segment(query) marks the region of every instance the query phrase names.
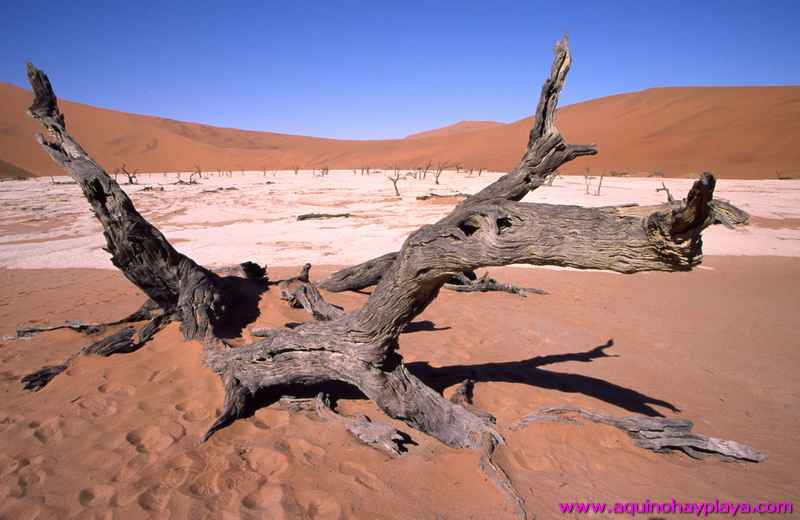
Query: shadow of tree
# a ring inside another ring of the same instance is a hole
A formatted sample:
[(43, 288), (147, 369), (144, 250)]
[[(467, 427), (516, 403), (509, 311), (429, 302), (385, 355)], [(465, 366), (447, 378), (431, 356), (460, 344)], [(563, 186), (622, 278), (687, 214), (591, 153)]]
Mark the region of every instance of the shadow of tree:
[(452, 328), (448, 326), (442, 327), (437, 328), (434, 322), (427, 320), (421, 320), (419, 321), (411, 322), (405, 326), (401, 332), (404, 333), (411, 333), (423, 331), (437, 331), (448, 330)]
[(648, 416), (664, 416), (651, 406), (663, 407), (675, 412), (681, 411), (669, 402), (646, 395), (639, 392), (595, 377), (546, 370), (539, 367), (570, 361), (591, 362), (598, 358), (619, 357), (604, 352), (613, 345), (613, 340), (585, 352), (539, 356), (527, 360), (469, 365), (457, 365), (435, 368), (424, 362), (407, 363), (407, 369), (432, 388), (440, 392), (467, 379), (477, 382), (501, 382), (518, 383), (570, 393), (580, 393), (623, 408), (631, 412)]

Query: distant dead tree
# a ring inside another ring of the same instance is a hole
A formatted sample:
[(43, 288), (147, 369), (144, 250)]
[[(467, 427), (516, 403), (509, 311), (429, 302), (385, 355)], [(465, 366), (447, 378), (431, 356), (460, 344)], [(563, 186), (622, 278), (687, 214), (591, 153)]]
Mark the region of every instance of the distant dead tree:
[(425, 165), (423, 169), (422, 168), (422, 173), (420, 177), (424, 181), (428, 173), (431, 169), (433, 164), (433, 160), (429, 160)]
[(590, 194), (590, 177), (589, 172), (590, 174), (590, 170), (587, 166), (586, 171), (586, 172), (584, 176), (585, 186), (585, 194), (588, 195)]
[(195, 171), (191, 173), (189, 179), (188, 183), (191, 184), (197, 184), (198, 179), (202, 179), (202, 173), (200, 168), (196, 164), (195, 169)]
[(292, 168), (294, 175), (297, 175), (300, 169), (300, 167), (298, 166), (293, 166)]
[(603, 182), (604, 176), (605, 175), (601, 174), (599, 180), (595, 193), (595, 196), (599, 196), (600, 194)]
[(461, 173), (461, 172), (463, 168), (461, 164), (460, 163), (456, 163), (455, 168), (456, 169), (456, 173)]
[(392, 183), (396, 194), (399, 198), (400, 194), (398, 189), (397, 184), (400, 179), (400, 168), (396, 166), (391, 169), (393, 170), (391, 174), (387, 175), (387, 177)]
[(439, 179), (443, 172), (448, 166), (446, 162), (439, 162), (436, 167), (433, 173), (434, 174), (435, 184), (438, 185), (439, 183)]
[(662, 188), (656, 188), (656, 192), (659, 192), (664, 191), (666, 195), (667, 199), (670, 204), (674, 203), (674, 199), (670, 191), (666, 186), (663, 180), (661, 184)]
[(484, 171), (484, 168), (479, 168), (478, 171), (478, 176), (479, 178)]
[(320, 172), (320, 176), (324, 177), (328, 175), (330, 170), (328, 166), (325, 166), (321, 168)]
[(124, 163), (121, 167), (114, 171), (114, 175), (115, 181), (119, 173), (123, 173), (127, 178), (129, 184), (138, 184), (137, 170), (131, 172), (126, 169), (126, 165)]
[[(298, 387), (313, 389), (332, 383), (352, 384), (386, 414), (454, 449), (475, 449), (480, 468), (512, 504), (519, 518), (528, 518), (524, 503), (494, 453), (506, 440), (490, 414), (477, 408), (471, 398), (475, 380), (464, 380), (448, 400), (442, 392), (445, 385), (422, 379), (404, 363), (399, 335), (430, 305), (456, 274), (491, 266), (515, 264), (552, 265), (629, 273), (649, 271), (688, 271), (702, 262), (702, 232), (707, 226), (747, 215), (729, 203), (714, 198), (715, 177), (705, 172), (693, 185), (685, 198), (673, 205), (584, 207), (519, 202), (560, 166), (579, 157), (597, 154), (594, 145), (568, 144), (555, 125), (557, 101), (572, 62), (566, 38), (556, 44), (554, 60), (539, 99), (524, 154), (516, 168), (470, 196), (442, 218), (409, 234), (399, 250), (335, 273), (320, 285), (325, 289), (339, 281), (339, 291), (376, 285), (361, 307), (346, 311), (327, 302), (309, 276), (310, 263), (297, 276), (280, 282), (281, 293), (290, 304), (306, 309), (314, 320), (294, 326), (251, 331), (256, 340), (250, 340), (244, 329), (259, 317), (258, 296), (269, 288), (266, 269), (252, 262), (243, 262), (233, 273), (218, 274), (181, 253), (136, 208), (125, 192), (71, 136), (47, 75), (29, 64), (27, 74), (35, 96), (28, 112), (46, 131), (37, 137), (45, 152), (80, 185), (81, 191), (101, 224), (112, 263), (149, 298), (137, 312), (115, 324), (147, 322), (144, 327), (126, 326), (102, 338), (98, 336), (62, 364), (46, 366), (20, 380), (27, 390), (38, 390), (67, 369), (80, 354), (125, 354), (139, 349), (170, 322), (178, 320), (183, 337), (203, 345), (203, 361), (219, 378), (225, 397), (217, 419), (210, 426), (203, 440), (265, 404), (264, 397)], [(638, 446), (658, 452), (679, 449), (695, 457), (716, 453), (742, 460), (759, 462), (766, 457), (749, 446), (690, 432), (692, 422), (682, 418), (635, 416), (619, 418), (563, 407), (557, 410), (628, 430)], [(385, 423), (337, 415), (324, 393), (312, 403), (319, 416), (342, 423), (360, 440), (399, 456), (409, 436)], [(549, 412), (539, 411), (514, 423), (520, 428)], [(604, 345), (582, 355), (582, 360), (605, 356)], [(654, 399), (640, 395), (641, 402), (654, 403)], [(81, 323), (68, 322), (68, 327), (81, 329)], [(241, 344), (232, 347), (231, 338), (240, 338)], [(92, 334), (103, 330), (95, 324)]]
[(590, 172), (589, 168), (586, 168), (586, 175), (584, 175), (585, 185), (585, 194), (590, 195), (599, 196), (602, 187), (604, 176), (603, 174), (600, 175), (598, 183), (596, 187), (592, 190), (591, 186), (591, 182), (595, 177), (590, 176), (589, 173)]

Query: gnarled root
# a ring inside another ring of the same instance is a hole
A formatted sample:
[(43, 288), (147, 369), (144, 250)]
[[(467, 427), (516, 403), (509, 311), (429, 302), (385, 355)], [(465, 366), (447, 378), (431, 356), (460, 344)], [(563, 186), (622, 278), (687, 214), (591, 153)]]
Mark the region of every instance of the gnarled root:
[(126, 323), (131, 323), (141, 321), (152, 318), (159, 309), (156, 303), (149, 299), (143, 303), (141, 307), (131, 314), (121, 319), (109, 322), (99, 323), (86, 323), (76, 320), (71, 320), (67, 321), (62, 324), (44, 325), (40, 326), (36, 325), (31, 325), (18, 328), (16, 334), (18, 338), (29, 337), (42, 332), (47, 332), (62, 329), (70, 329), (74, 331), (89, 335), (101, 332), (109, 327)]
[[(296, 277), (281, 281), (279, 285), (281, 293), (280, 295), (281, 299), (287, 301), (292, 308), (303, 308), (318, 321), (327, 321), (342, 317), (345, 313), (341, 307), (331, 304), (325, 300), (315, 285), (310, 282), (309, 275), (311, 264), (306, 263), (302, 269), (301, 273)], [(258, 330), (253, 334), (257, 335)]]
[[(491, 442), (485, 442), (481, 449), (481, 454), (479, 465), (481, 470), (506, 497), (513, 506), (517, 517), (523, 520), (527, 519), (528, 515), (525, 503), (506, 472), (494, 457), (498, 444)], [(494, 423), (495, 419), (492, 415), (474, 406), (473, 395), (475, 382), (468, 379), (460, 383), (450, 400), (455, 403), (464, 407), (487, 422)]]
[(590, 421), (613, 426), (629, 434), (637, 446), (659, 453), (663, 453), (673, 450), (679, 450), (694, 458), (702, 458), (709, 454), (716, 454), (726, 458), (752, 462), (760, 462), (766, 459), (766, 455), (755, 450), (749, 446), (733, 441), (719, 439), (692, 432), (693, 423), (689, 420), (660, 417), (650, 417), (638, 415), (623, 417), (615, 417), (571, 406), (543, 407), (510, 425), (510, 429), (521, 429), (531, 423), (539, 421), (565, 418), (575, 414)]
[[(20, 381), (26, 390), (35, 391), (41, 390), (55, 377), (67, 369), (77, 357), (84, 355), (97, 355), (107, 357), (116, 354), (135, 352), (151, 339), (156, 333), (173, 320), (173, 316), (169, 314), (158, 314), (137, 332), (135, 328), (128, 326), (108, 336), (88, 344), (75, 353), (71, 355), (61, 364), (52, 366), (46, 366), (39, 370), (23, 377)], [(141, 315), (135, 313), (129, 317), (140, 317)]]
[(542, 295), (549, 294), (541, 289), (520, 287), (510, 284), (501, 283), (490, 277), (486, 272), (479, 280), (472, 271), (465, 271), (451, 278), (449, 282), (444, 284), (443, 288), (459, 292), (505, 292), (525, 297), (527, 293)]
[(393, 457), (398, 456), (407, 451), (404, 444), (410, 441), (408, 436), (384, 423), (371, 421), (368, 416), (362, 415), (352, 418), (340, 415), (332, 409), (329, 397), (323, 393), (319, 393), (314, 401), (315, 412), (322, 418), (342, 423), (351, 434), (362, 442), (383, 451)]

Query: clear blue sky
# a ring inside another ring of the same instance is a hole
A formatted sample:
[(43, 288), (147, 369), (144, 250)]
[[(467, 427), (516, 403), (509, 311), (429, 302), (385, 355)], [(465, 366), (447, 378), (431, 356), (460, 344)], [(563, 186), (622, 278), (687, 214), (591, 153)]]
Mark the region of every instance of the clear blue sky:
[(569, 36), (575, 61), (561, 104), (656, 86), (800, 84), (800, 0), (592, 1), (357, 1), (107, 1), (7, 0), (0, 16), (0, 80), (25, 86), (24, 63), (29, 60), (49, 74), (59, 97), (119, 110), (231, 127), (343, 138), (398, 137), (465, 119), (515, 120), (531, 113), (550, 62), (552, 45), (565, 31)]

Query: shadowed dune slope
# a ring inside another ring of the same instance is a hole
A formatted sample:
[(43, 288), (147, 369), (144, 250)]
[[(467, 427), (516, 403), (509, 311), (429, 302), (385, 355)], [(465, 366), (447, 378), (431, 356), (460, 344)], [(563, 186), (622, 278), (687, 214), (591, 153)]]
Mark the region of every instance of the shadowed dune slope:
[[(660, 171), (673, 178), (708, 169), (725, 178), (775, 178), (777, 171), (786, 176), (800, 176), (800, 148), (792, 145), (800, 135), (800, 87), (705, 87), (701, 88), (659, 88), (601, 98), (564, 107), (558, 114), (560, 128), (570, 143), (596, 142), (600, 155), (582, 159), (568, 165), (565, 173), (607, 174), (611, 170), (640, 174)], [(396, 164), (407, 169), (421, 165), (430, 159), (475, 168), (504, 171), (513, 167), (521, 156), (530, 126), (530, 117), (508, 124), (464, 121), (447, 127), (394, 140), (341, 140), (232, 129), (125, 113), (64, 101), (61, 105), (70, 129), (92, 156), (110, 171), (123, 164), (141, 171), (168, 171), (200, 169), (277, 169), (322, 167), (341, 168), (361, 167), (384, 168)], [(24, 113), (31, 100), (30, 91), (8, 84), (0, 84), (0, 160), (39, 176), (61, 174), (33, 140), (37, 127)]]

